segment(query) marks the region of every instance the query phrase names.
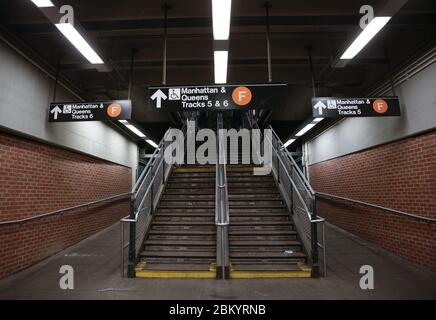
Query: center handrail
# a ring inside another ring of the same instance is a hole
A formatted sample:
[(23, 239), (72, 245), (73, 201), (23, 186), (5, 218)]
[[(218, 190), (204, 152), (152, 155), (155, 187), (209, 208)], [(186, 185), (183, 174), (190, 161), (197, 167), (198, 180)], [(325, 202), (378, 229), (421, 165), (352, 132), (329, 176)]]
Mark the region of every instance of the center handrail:
[(218, 137), (217, 142), (216, 172), (215, 176), (216, 180), (215, 201), (215, 222), (217, 230), (216, 251), (216, 262), (217, 278), (223, 279), (228, 278), (229, 272), (229, 251), (228, 230), (228, 226), (230, 222), (229, 214), (228, 191), (226, 168), (226, 153), (224, 141), (223, 125), (222, 114), (219, 114), (217, 118), (217, 133)]

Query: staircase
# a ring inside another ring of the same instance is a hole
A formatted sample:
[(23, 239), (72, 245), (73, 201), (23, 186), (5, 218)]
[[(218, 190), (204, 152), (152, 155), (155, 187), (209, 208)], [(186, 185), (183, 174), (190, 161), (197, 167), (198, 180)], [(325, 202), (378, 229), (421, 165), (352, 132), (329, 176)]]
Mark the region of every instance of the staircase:
[(140, 262), (136, 268), (136, 277), (155, 278), (215, 278), (216, 242), (215, 209), (215, 166), (185, 166), (183, 167), (174, 167), (172, 171), (156, 211), (142, 251), (140, 255)]
[[(174, 166), (165, 171), (162, 158), (166, 146), (161, 142), (156, 159), (152, 164), (146, 174), (136, 185), (132, 205), (133, 210), (126, 222), (131, 223), (128, 275), (133, 277), (158, 278), (280, 278), (309, 277), (318, 275), (318, 260), (315, 224), (320, 222), (312, 212), (314, 197), (312, 193), (303, 186), (307, 184), (296, 170), (296, 165), (281, 148), (274, 149), (277, 161), (273, 161), (274, 175), (254, 175), (255, 164), (241, 164), (242, 156), (250, 152), (249, 148), (239, 147), (234, 159), (240, 164), (194, 165)], [(312, 243), (309, 237), (300, 238), (296, 225), (300, 231), (308, 226), (315, 239)], [(301, 188), (297, 190), (288, 173), (289, 168)], [(273, 135), (273, 146), (283, 145)], [(294, 212), (290, 213), (286, 203), (292, 203)], [(223, 151), (224, 144), (221, 138), (218, 144)], [(306, 192), (303, 199), (299, 192)], [(228, 151), (226, 160), (230, 160)]]
[(227, 171), (229, 194), (230, 222), (229, 233), (229, 244), (231, 268), (230, 278), (276, 278), (299, 277), (311, 277), (311, 270), (306, 265), (306, 256), (302, 249), (302, 245), (295, 230), (287, 208), (272, 176), (253, 176), (253, 167), (247, 166), (229, 166)]

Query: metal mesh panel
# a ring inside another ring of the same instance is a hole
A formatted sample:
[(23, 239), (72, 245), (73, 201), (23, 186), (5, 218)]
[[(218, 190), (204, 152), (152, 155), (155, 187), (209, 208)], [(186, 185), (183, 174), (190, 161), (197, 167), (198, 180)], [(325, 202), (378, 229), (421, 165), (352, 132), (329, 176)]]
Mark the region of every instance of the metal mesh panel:
[(142, 248), (142, 243), (145, 237), (147, 229), (147, 225), (150, 220), (151, 204), (151, 194), (149, 191), (144, 198), (141, 206), (138, 210), (137, 220), (135, 224), (136, 232), (135, 245), (136, 251), (136, 255), (138, 255)]

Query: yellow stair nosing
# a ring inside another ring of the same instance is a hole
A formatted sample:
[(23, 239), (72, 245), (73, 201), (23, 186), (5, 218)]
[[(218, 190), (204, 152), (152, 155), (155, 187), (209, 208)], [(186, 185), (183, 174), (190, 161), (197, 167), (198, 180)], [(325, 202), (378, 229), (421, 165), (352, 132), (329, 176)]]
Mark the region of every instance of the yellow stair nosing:
[(230, 271), (230, 278), (237, 279), (255, 279), (282, 278), (311, 278), (311, 271)]
[(174, 279), (178, 278), (189, 279), (187, 278), (198, 279), (203, 278), (205, 279), (216, 278), (216, 271), (189, 271), (167, 270), (140, 270), (136, 272), (136, 277), (141, 278), (174, 278)]
[(143, 261), (137, 264), (135, 268), (135, 274), (137, 278), (162, 278), (187, 279), (189, 278), (194, 279), (194, 278), (198, 279), (205, 278), (203, 279), (210, 278), (216, 278), (216, 263), (211, 263), (208, 271), (198, 271), (176, 270), (146, 270), (144, 269), (147, 263)]

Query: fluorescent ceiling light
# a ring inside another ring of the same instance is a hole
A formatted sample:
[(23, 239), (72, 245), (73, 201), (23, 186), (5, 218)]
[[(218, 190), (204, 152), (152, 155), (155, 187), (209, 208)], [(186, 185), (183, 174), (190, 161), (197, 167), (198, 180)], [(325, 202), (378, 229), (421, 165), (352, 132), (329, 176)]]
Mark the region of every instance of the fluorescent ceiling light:
[(146, 142), (155, 148), (156, 148), (160, 147), (153, 141), (149, 139), (147, 139)]
[(138, 129), (134, 126), (130, 124), (125, 124), (126, 128), (127, 128), (134, 133), (139, 137), (141, 138), (145, 138), (146, 136)]
[(369, 24), (360, 34), (343, 54), (340, 59), (343, 60), (349, 60), (354, 58), (371, 40), (389, 21), (392, 17), (375, 17)]
[(213, 30), (214, 40), (228, 40), (229, 38), (230, 23), (231, 9), (231, 0), (212, 0), (212, 6), (213, 26)]
[(124, 124), (128, 124), (128, 121), (126, 120), (119, 120), (120, 123)]
[(214, 51), (214, 63), (215, 83), (218, 84), (225, 84), (227, 81), (227, 77), (228, 55), (228, 51)]
[(54, 7), (54, 4), (50, 1), (52, 0), (30, 0), (38, 7), (42, 7), (40, 8), (47, 7)]
[(325, 118), (316, 118), (312, 121), (315, 123), (318, 123), (324, 119)]
[(307, 125), (303, 128), (303, 129), (299, 131), (296, 135), (298, 137), (302, 136), (307, 132), (313, 128), (316, 124), (317, 123), (311, 123)]
[(285, 149), (286, 148), (294, 142), (297, 140), (295, 139), (291, 139), (287, 141), (284, 145)]
[(102, 64), (104, 63), (98, 55), (91, 47), (78, 31), (74, 27), (72, 24), (67, 23), (55, 24), (55, 25), (59, 30), (81, 53), (91, 64)]

